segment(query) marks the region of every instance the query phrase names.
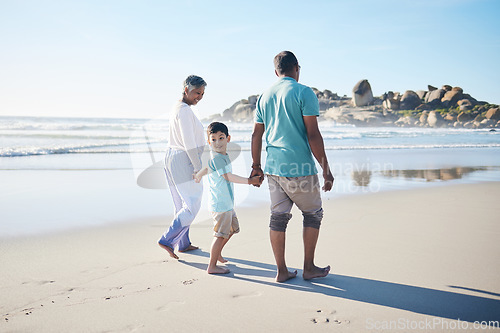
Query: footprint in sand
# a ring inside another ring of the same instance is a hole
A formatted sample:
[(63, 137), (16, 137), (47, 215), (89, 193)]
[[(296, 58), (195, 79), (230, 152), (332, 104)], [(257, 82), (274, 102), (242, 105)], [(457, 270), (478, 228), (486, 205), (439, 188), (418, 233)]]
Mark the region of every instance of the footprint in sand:
[(242, 298), (255, 297), (263, 295), (261, 294), (263, 293), (256, 291), (258, 292), (254, 292), (247, 294), (240, 294), (232, 295), (232, 298)]
[(56, 282), (53, 280), (42, 280), (40, 281), (28, 281), (20, 283), (23, 285), (29, 284), (40, 285), (51, 284)]
[(192, 279), (183, 281), (182, 282), (183, 285), (188, 285), (192, 284), (196, 281), (198, 280), (196, 279)]
[(172, 308), (180, 306), (185, 304), (187, 302), (183, 301), (173, 301), (163, 306), (158, 307), (156, 310), (157, 311), (166, 312), (171, 310)]
[(318, 309), (320, 310), (316, 310), (316, 315), (315, 317), (311, 319), (311, 322), (315, 324), (338, 324), (336, 325), (344, 324), (348, 324), (351, 322), (348, 320), (342, 320), (337, 318), (335, 310), (330, 311), (326, 310)]

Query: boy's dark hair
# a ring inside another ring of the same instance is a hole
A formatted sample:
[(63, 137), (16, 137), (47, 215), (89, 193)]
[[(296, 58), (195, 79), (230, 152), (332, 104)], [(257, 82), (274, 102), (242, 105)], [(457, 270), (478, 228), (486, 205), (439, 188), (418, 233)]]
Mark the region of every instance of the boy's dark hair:
[(207, 134), (209, 135), (212, 134), (219, 132), (219, 131), (223, 133), (227, 136), (229, 136), (227, 127), (224, 123), (218, 122), (213, 122), (208, 126), (207, 130)]
[(285, 74), (289, 73), (293, 70), (294, 66), (298, 65), (298, 61), (294, 54), (292, 52), (288, 51), (283, 51), (281, 52), (275, 56), (274, 61), (275, 70), (276, 70), (278, 74)]

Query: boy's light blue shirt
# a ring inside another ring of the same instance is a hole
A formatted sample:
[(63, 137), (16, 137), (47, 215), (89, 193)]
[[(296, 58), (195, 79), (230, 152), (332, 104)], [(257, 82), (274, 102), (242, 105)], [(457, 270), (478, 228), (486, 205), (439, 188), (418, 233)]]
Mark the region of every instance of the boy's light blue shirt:
[(233, 183), (226, 180), (223, 176), (224, 174), (232, 172), (231, 162), (228, 155), (224, 155), (213, 151), (210, 151), (211, 158), (208, 164), (208, 178), (210, 194), (209, 201), (210, 210), (214, 212), (224, 212), (232, 210), (234, 207), (234, 187)]
[(302, 116), (319, 116), (319, 102), (312, 89), (299, 83), (294, 79), (289, 77), (282, 77), (272, 87), (259, 97), (257, 104), (255, 122), (264, 124), (265, 128), (267, 158), (264, 173), (285, 177), (297, 177), (318, 174), (308, 141), (306, 128)]

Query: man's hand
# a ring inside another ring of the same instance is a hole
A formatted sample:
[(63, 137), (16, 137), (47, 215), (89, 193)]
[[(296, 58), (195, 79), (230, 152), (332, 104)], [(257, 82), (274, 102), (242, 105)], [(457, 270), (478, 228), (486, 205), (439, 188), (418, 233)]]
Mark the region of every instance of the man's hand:
[(323, 188), (322, 186), (323, 191), (327, 192), (331, 190), (333, 186), (334, 182), (334, 178), (330, 170), (325, 171), (327, 172), (323, 172), (324, 184)]
[(262, 182), (260, 176), (257, 175), (249, 178), (248, 179), (248, 184), (256, 186), (260, 186)]
[(253, 185), (253, 186), (260, 187), (264, 179), (264, 173), (261, 168), (253, 168), (249, 178), (249, 180), (253, 178), (257, 178), (259, 182), (255, 183), (249, 183)]

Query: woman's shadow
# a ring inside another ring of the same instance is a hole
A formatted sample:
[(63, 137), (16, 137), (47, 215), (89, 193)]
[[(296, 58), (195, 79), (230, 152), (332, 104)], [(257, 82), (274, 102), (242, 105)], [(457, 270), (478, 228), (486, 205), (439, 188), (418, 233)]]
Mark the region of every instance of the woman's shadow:
[[(394, 308), (437, 317), (470, 322), (486, 322), (495, 327), (499, 327), (500, 314), (500, 294), (465, 287), (451, 286), (447, 287), (467, 290), (495, 297), (499, 299), (483, 297), (408, 285), (335, 274), (331, 274), (324, 278), (306, 281), (301, 278), (290, 279), (287, 283), (278, 283), (274, 281), (276, 273), (276, 266), (260, 262), (235, 258), (227, 258), (230, 263), (225, 265), (232, 270), (229, 274), (222, 276), (263, 285), (314, 293), (347, 299)], [(203, 270), (207, 270), (207, 263), (188, 262), (179, 260), (183, 264)], [(191, 254), (209, 258), (209, 253), (199, 250)], [(236, 264), (252, 267), (241, 267)]]

